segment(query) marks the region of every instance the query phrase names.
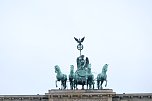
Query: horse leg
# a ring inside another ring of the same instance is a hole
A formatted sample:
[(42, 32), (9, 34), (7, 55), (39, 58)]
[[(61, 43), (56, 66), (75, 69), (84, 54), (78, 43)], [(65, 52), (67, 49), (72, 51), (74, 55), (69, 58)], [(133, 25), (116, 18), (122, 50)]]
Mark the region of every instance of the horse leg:
[(64, 80), (62, 80), (62, 88), (65, 89), (66, 87), (66, 81)]
[(90, 81), (89, 85), (89, 89), (92, 89), (92, 83)]
[(107, 85), (107, 80), (104, 81), (106, 81), (105, 88)]
[(63, 82), (61, 80), (61, 88), (60, 88), (62, 91), (63, 87)]
[(71, 81), (69, 79), (70, 85), (70, 90), (71, 88)]
[(93, 90), (94, 88), (94, 84), (95, 84), (93, 80)]
[(57, 81), (56, 79), (56, 87), (58, 87), (57, 84), (58, 79)]
[(66, 81), (64, 81), (64, 89), (66, 89)]
[(103, 81), (102, 79), (100, 89), (104, 89), (102, 87)]
[(73, 81), (71, 79), (70, 83), (70, 87), (72, 91), (73, 89)]
[(76, 81), (76, 90), (78, 90), (77, 86), (78, 84)]
[(72, 86), (72, 80), (70, 80), (70, 89), (72, 90), (73, 89)]
[(99, 90), (99, 85), (100, 81), (98, 79), (97, 81), (97, 87)]
[(84, 84), (82, 84), (82, 90), (84, 90)]
[(75, 80), (73, 78), (73, 89), (75, 89)]
[[(87, 80), (87, 89), (91, 89), (90, 88), (90, 82), (91, 81)], [(89, 88), (88, 87), (89, 85)]]
[(74, 89), (77, 89), (77, 82), (78, 81), (74, 80)]
[(88, 86), (89, 84), (87, 80), (87, 88), (88, 90)]
[(61, 85), (62, 85), (62, 89), (65, 89), (66, 88), (66, 84), (65, 80), (62, 80)]
[(84, 85), (87, 84), (87, 81), (82, 81), (82, 90), (84, 90)]
[(65, 81), (63, 79), (63, 89), (65, 89)]
[(75, 81), (74, 89), (76, 90), (77, 89), (77, 85)]
[(66, 79), (65, 81), (65, 90), (67, 86), (66, 83)]

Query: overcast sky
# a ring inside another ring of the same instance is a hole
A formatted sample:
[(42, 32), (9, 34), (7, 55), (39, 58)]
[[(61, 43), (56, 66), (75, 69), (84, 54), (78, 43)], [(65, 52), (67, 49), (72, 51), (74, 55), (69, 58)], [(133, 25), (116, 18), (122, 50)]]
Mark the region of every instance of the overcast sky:
[(109, 64), (107, 74), (108, 86), (104, 89), (112, 89), (117, 93), (148, 93), (152, 92), (152, 16), (152, 0), (76, 0), (0, 0), (0, 94), (12, 94), (10, 95), (19, 94), (44, 94), (48, 92), (48, 90), (57, 88), (55, 86), (56, 75), (55, 73), (54, 66), (58, 64), (60, 67), (62, 72), (69, 75), (70, 69), (70, 65), (73, 64), (76, 71), (76, 59), (79, 55), (79, 51), (76, 49), (77, 44), (73, 37), (81, 38), (85, 36), (85, 39), (83, 43), (84, 47), (82, 54), (89, 58), (90, 62), (92, 65), (92, 71), (95, 77), (101, 72), (104, 64)]

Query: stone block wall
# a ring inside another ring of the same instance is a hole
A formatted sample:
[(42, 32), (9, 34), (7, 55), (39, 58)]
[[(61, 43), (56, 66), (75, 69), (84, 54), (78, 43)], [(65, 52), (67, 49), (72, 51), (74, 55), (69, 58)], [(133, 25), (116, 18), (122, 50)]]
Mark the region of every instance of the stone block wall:
[(116, 93), (111, 89), (97, 90), (98, 89), (94, 90), (57, 90), (53, 89), (55, 90), (49, 90), (49, 92), (45, 94), (48, 95), (49, 101), (112, 101), (112, 97), (115, 96)]
[(45, 95), (0, 95), (0, 101), (48, 101), (48, 97)]
[[(104, 92), (105, 91), (101, 91), (103, 94), (102, 96), (102, 94), (98, 94), (97, 91), (94, 95), (92, 90), (90, 94), (89, 95), (89, 91), (86, 92), (82, 91), (81, 93), (78, 91), (74, 91), (77, 92), (73, 95), (74, 94), (68, 94), (66, 90), (66, 94), (65, 92), (63, 96), (61, 93), (65, 91), (59, 91), (59, 92), (60, 93), (56, 94), (57, 93), (55, 90), (55, 92), (50, 90), (48, 94), (47, 92), (45, 95), (0, 95), (0, 101), (102, 101), (107, 101), (107, 96), (109, 97), (110, 95), (103, 95), (106, 94), (102, 92)], [(111, 100), (114, 101), (152, 101), (152, 93), (136, 93), (138, 94), (132, 93), (134, 94), (115, 94), (115, 96), (111, 96)], [(52, 99), (52, 98), (56, 98), (53, 100)], [(51, 92), (51, 96), (50, 94)], [(82, 93), (84, 94), (81, 94)]]
[(138, 94), (132, 93), (134, 94), (115, 94), (117, 95), (113, 97), (112, 100), (113, 101), (152, 101), (152, 93), (136, 93)]

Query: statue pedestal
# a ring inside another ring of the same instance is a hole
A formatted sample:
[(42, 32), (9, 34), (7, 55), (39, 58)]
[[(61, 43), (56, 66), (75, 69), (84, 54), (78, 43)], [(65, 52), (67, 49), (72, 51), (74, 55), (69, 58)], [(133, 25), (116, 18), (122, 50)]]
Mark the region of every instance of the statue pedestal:
[(49, 90), (49, 92), (45, 94), (48, 95), (49, 101), (112, 101), (112, 97), (116, 95), (116, 93), (111, 89), (95, 90), (97, 89), (93, 90), (61, 90), (51, 89), (53, 90)]

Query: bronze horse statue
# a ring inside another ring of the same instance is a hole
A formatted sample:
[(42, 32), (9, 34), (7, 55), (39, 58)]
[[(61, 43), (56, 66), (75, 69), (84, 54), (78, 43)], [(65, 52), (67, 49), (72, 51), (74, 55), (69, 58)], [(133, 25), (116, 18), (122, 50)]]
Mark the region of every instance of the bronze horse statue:
[(56, 88), (57, 86), (57, 81), (61, 81), (61, 89), (64, 88), (62, 89), (66, 89), (67, 85), (66, 87), (67, 75), (66, 74), (62, 74), (62, 73), (59, 66), (57, 64), (55, 67), (55, 73), (57, 73), (56, 78), (57, 79), (56, 82)]
[(97, 87), (98, 89), (102, 89), (102, 85), (104, 81), (106, 81), (105, 88), (107, 85), (107, 76), (106, 71), (107, 73), (108, 64), (105, 64), (102, 69), (102, 73), (98, 74), (97, 77)]
[(74, 77), (75, 75), (74, 70), (74, 66), (72, 65), (70, 65), (70, 70), (69, 79), (70, 85), (70, 89), (73, 90), (74, 86)]

